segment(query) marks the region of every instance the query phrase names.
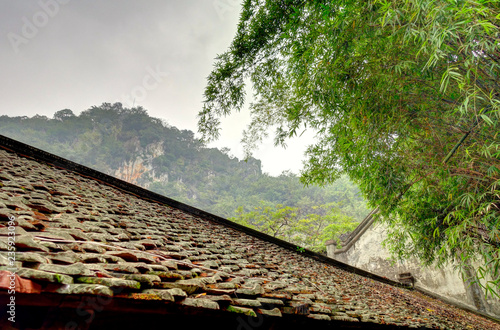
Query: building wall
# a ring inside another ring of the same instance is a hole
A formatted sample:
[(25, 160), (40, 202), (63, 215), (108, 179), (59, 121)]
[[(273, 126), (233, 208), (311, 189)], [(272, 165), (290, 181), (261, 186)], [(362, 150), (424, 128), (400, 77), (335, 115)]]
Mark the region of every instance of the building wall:
[(416, 259), (399, 262), (392, 262), (390, 252), (382, 246), (382, 242), (387, 238), (387, 229), (384, 224), (368, 222), (360, 225), (365, 227), (342, 248), (337, 248), (335, 244), (327, 244), (327, 253), (329, 257), (387, 278), (398, 281), (398, 275), (404, 273), (411, 273), (415, 280), (415, 288), (431, 293), (458, 305), (462, 305), (471, 309), (479, 311), (495, 317), (500, 318), (500, 300), (490, 297), (486, 300), (482, 289), (476, 284), (465, 283), (459, 272), (453, 269), (452, 265), (446, 265), (441, 268), (433, 267), (422, 267)]

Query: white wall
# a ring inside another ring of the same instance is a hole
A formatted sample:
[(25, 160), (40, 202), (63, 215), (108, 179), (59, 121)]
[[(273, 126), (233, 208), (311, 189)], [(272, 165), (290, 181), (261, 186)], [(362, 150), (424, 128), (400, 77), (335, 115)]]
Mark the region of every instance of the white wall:
[(445, 265), (441, 268), (433, 267), (422, 267), (416, 259), (402, 262), (392, 262), (390, 252), (382, 246), (382, 242), (387, 238), (387, 228), (384, 224), (374, 223), (360, 236), (353, 239), (353, 244), (343, 249), (337, 249), (335, 245), (327, 245), (327, 256), (353, 266), (390, 279), (398, 281), (398, 274), (410, 272), (415, 279), (415, 287), (441, 297), (455, 304), (462, 305), (474, 310), (478, 310), (495, 317), (500, 318), (500, 300), (491, 298), (485, 301), (483, 290), (474, 296), (473, 289), (480, 290), (479, 286), (471, 286), (463, 281), (458, 271), (454, 270), (451, 265)]

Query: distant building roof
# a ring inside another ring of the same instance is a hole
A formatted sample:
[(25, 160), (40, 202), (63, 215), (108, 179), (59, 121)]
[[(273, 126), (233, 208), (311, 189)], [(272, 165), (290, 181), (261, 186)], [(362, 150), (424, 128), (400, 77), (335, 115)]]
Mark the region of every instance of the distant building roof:
[[(201, 326), (216, 319), (218, 327), (248, 329), (273, 325), (286, 327), (291, 324), (312, 325), (316, 328), (341, 327), (386, 329), (396, 327), (456, 329), (500, 329), (497, 323), (402, 287), (390, 281), (309, 251), (302, 252), (292, 245), (98, 172), (10, 139), (0, 136), (0, 300), (3, 309), (13, 296), (9, 289), (12, 277), (15, 283), (15, 324), (8, 320), (11, 314), (2, 314), (1, 324), (21, 328), (75, 328), (84, 326), (109, 327), (113, 325), (148, 325), (175, 320)], [(15, 254), (8, 255), (13, 230), (8, 223), (15, 218)]]

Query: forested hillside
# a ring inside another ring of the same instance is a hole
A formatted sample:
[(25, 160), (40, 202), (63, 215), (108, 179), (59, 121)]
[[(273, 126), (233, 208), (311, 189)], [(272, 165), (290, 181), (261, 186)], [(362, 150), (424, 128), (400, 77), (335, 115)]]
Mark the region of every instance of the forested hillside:
[[(57, 111), (51, 119), (45, 116), (23, 117), (0, 116), (0, 134), (7, 136), (149, 189), (161, 194), (207, 211), (254, 227), (274, 236), (289, 239), (295, 237), (297, 244), (321, 250), (324, 240), (334, 238), (341, 233), (352, 229), (367, 213), (366, 205), (357, 188), (347, 178), (342, 178), (333, 184), (322, 188), (316, 186), (304, 187), (293, 173), (284, 173), (276, 178), (261, 172), (261, 161), (252, 157), (245, 161), (230, 156), (227, 150), (208, 148), (194, 136), (193, 132), (176, 128), (157, 118), (150, 117), (145, 109), (140, 107), (129, 109), (118, 103), (113, 104), (105, 103), (84, 111), (78, 116), (68, 109)], [(273, 230), (274, 226), (281, 231)]]

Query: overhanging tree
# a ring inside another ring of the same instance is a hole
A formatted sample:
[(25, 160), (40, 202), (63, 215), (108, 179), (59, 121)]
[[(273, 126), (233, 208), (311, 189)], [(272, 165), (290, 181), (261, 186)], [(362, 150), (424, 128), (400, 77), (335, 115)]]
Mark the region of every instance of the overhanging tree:
[(415, 255), (427, 263), (455, 260), (463, 267), (479, 262), (478, 276), (491, 292), (499, 292), (500, 238), (500, 115), (499, 106), (500, 40), (499, 30), (500, 6), (498, 1), (392, 0), (355, 1), (245, 0), (237, 33), (228, 51), (218, 57), (205, 89), (205, 105), (199, 116), (199, 129), (206, 139), (218, 138), (220, 118), (243, 108), (245, 97), (245, 83), (251, 82), (255, 100), (250, 106), (252, 121), (243, 137), (249, 152), (274, 127), (276, 144), (282, 144), (305, 129), (313, 129), (317, 134), (317, 142), (308, 149), (309, 160), (302, 174), (304, 183), (329, 183), (345, 172), (358, 183), (371, 204), (378, 207), (391, 228), (392, 247), (399, 257)]

